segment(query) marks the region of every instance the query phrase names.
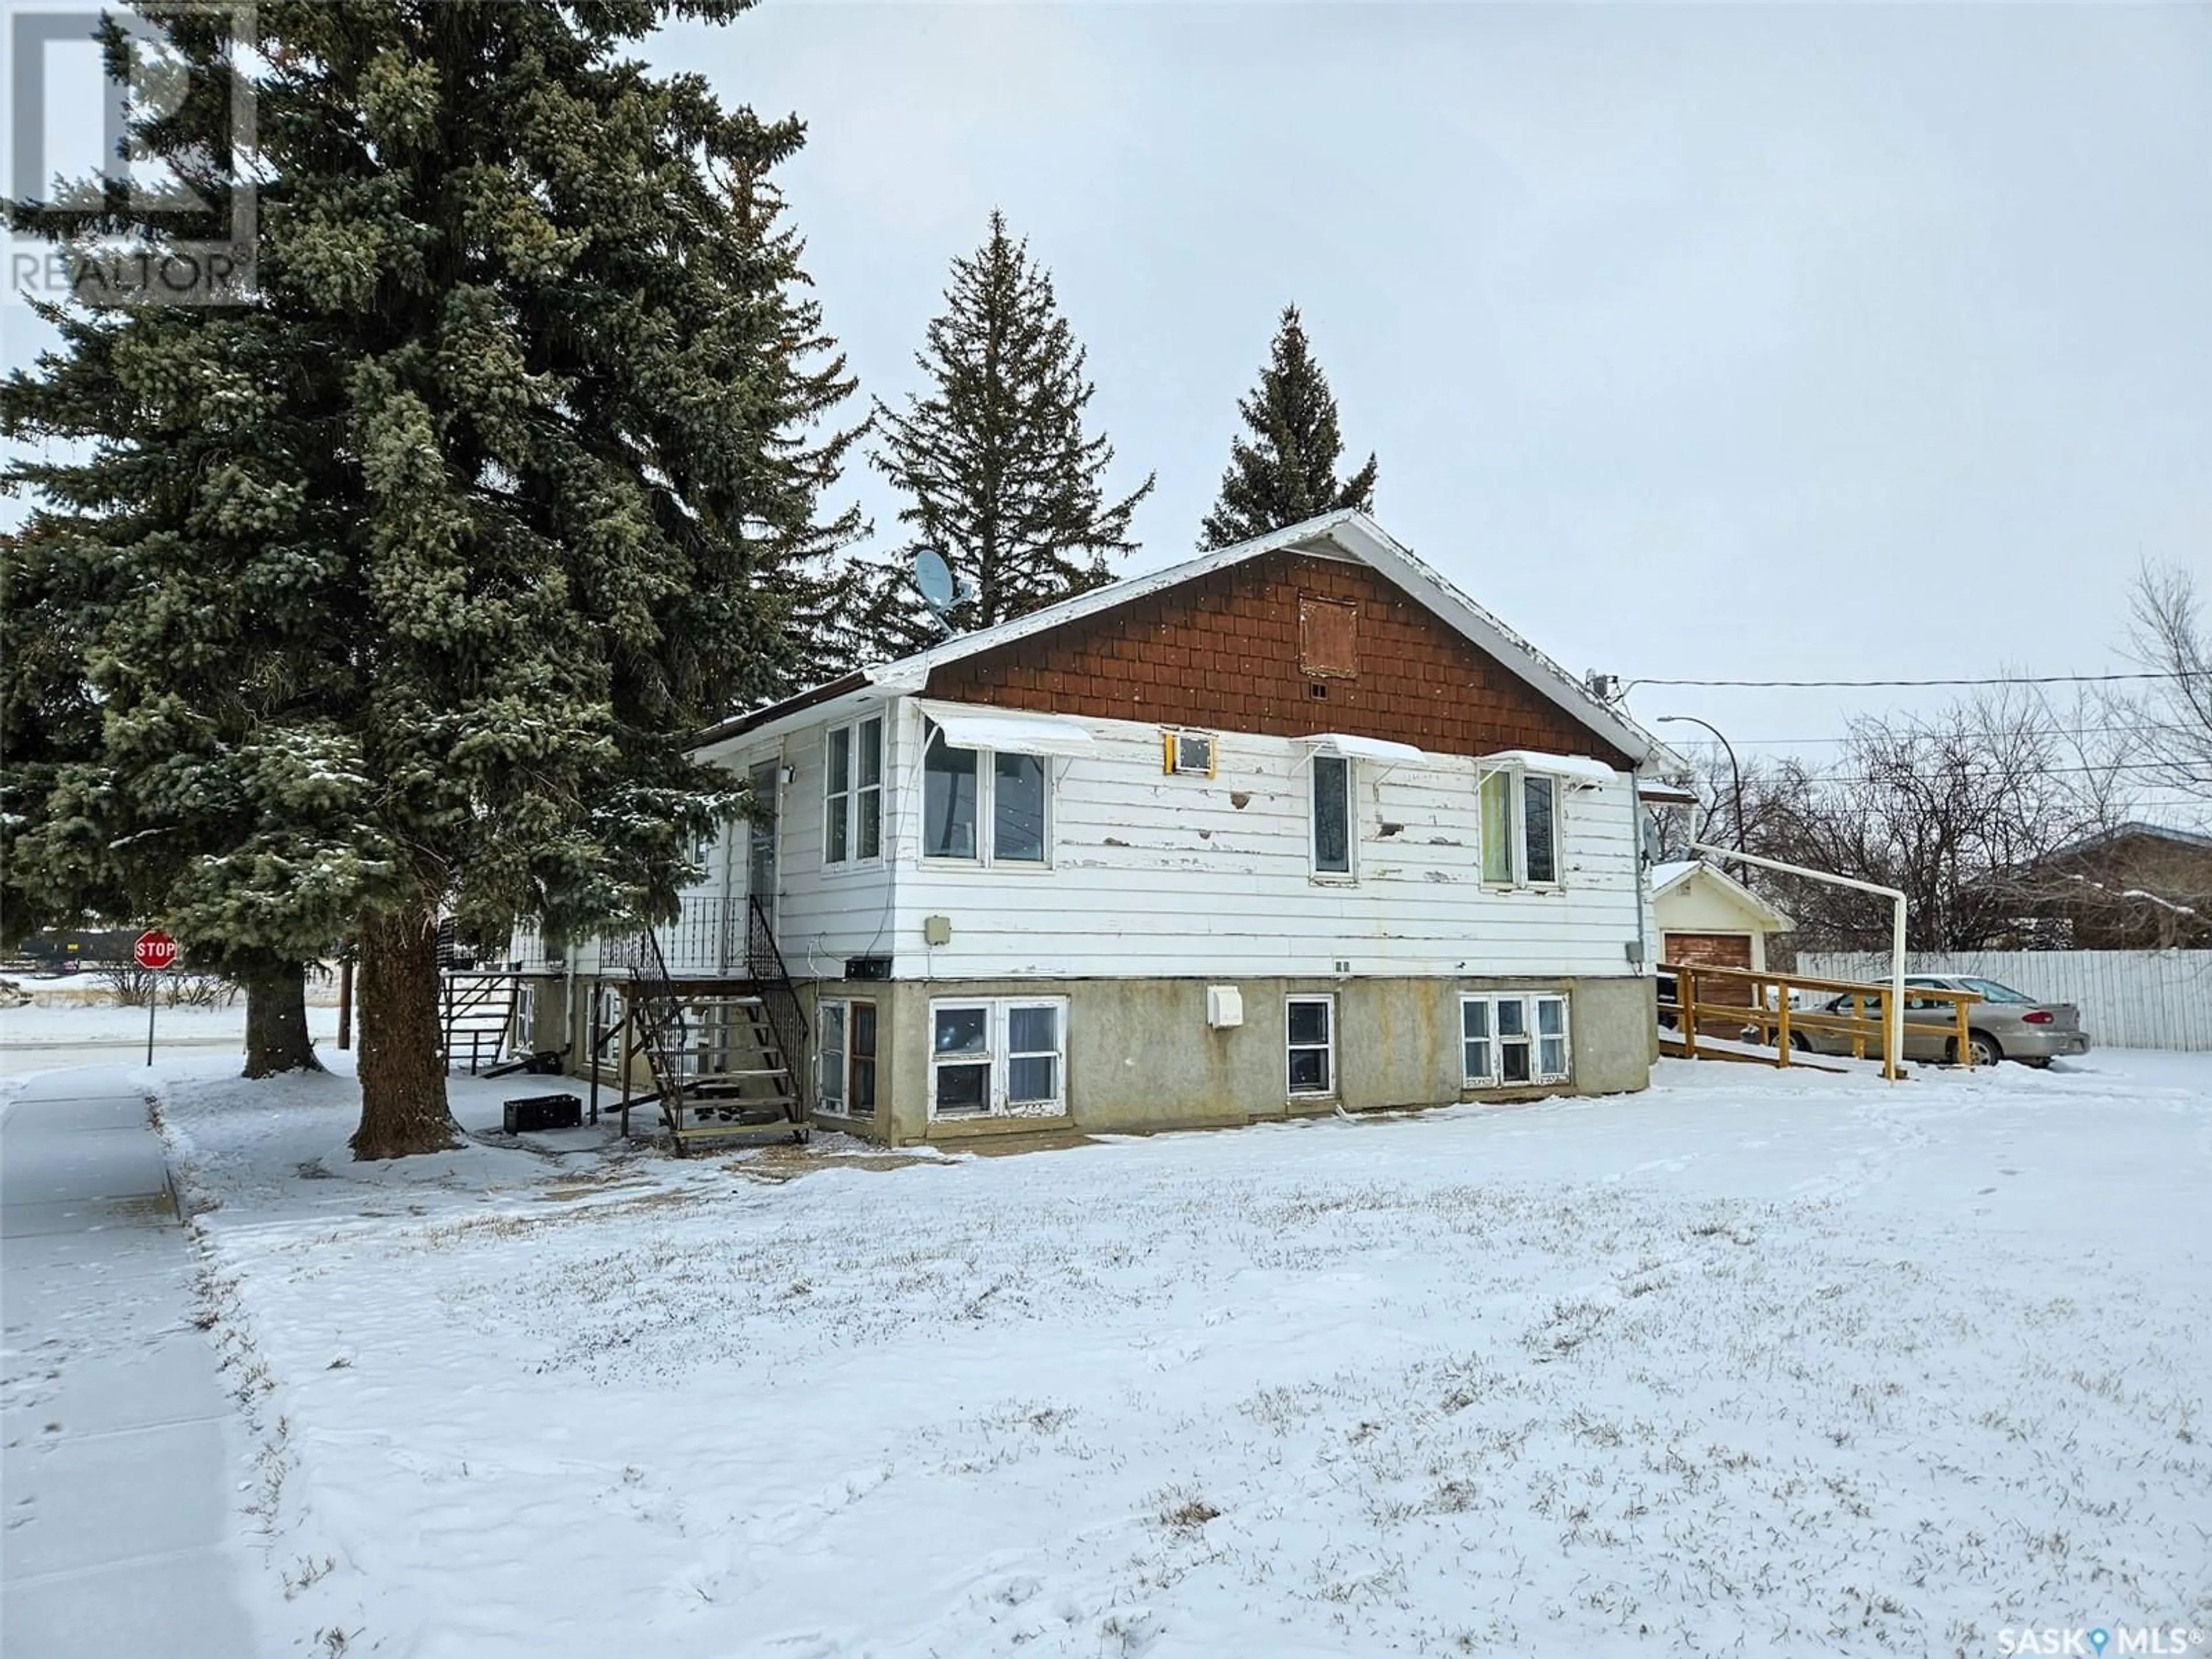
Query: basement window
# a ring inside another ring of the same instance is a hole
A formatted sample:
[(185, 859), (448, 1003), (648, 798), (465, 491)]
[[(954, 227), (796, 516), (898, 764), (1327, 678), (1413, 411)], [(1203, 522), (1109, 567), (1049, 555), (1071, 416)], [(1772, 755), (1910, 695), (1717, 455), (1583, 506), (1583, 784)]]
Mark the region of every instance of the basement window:
[(820, 1035), (818, 1049), (817, 1109), (824, 1113), (872, 1118), (876, 1111), (877, 1006), (872, 1000), (825, 1000), (819, 1005)]
[(1334, 995), (1293, 996), (1286, 1000), (1286, 1085), (1291, 1097), (1328, 1097), (1335, 1094)]
[(1571, 1073), (1567, 998), (1559, 994), (1463, 994), (1462, 998), (1463, 1086), (1473, 1089), (1566, 1082)]
[(1066, 1047), (1067, 1005), (1065, 998), (1006, 998), (933, 1001), (930, 1006), (932, 1039), (929, 1108), (933, 1118), (1060, 1115), (1066, 1110)]

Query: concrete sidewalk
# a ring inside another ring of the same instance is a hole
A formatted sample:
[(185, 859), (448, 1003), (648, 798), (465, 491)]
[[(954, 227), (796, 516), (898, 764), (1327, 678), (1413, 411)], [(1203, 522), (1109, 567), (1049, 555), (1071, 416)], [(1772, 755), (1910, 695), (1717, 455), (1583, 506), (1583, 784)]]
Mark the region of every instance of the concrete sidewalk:
[(256, 1638), (235, 1588), (244, 1561), (238, 1515), (245, 1437), (207, 1336), (193, 1324), (195, 1258), (169, 1188), (161, 1143), (147, 1119), (144, 1068), (111, 1065), (34, 1076), (0, 1117), (0, 1651), (9, 1659), (106, 1659), (144, 1653), (191, 1659), (251, 1659)]

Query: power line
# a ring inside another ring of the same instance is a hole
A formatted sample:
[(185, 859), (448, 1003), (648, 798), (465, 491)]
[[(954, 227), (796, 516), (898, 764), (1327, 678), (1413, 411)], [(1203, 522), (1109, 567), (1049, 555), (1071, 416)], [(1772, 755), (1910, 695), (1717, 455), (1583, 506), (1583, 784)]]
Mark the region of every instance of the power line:
[[(2175, 733), (2191, 729), (2179, 725), (2155, 723), (2046, 728), (2048, 735), (2056, 738), (2083, 738), (2092, 736), (2153, 733)], [(1855, 741), (1854, 734), (1848, 733), (1783, 738), (1736, 738), (1732, 740), (1741, 748), (1842, 744)], [(1713, 746), (1708, 739), (1694, 739), (1674, 745), (1677, 748)]]
[(1871, 689), (1997, 686), (2180, 680), (2199, 677), (2187, 671), (2154, 671), (2116, 673), (2001, 676), (1984, 678), (1904, 678), (1892, 679), (1748, 680), (1638, 678), (1626, 683), (1617, 696), (1623, 698), (1638, 685), (1726, 689)]

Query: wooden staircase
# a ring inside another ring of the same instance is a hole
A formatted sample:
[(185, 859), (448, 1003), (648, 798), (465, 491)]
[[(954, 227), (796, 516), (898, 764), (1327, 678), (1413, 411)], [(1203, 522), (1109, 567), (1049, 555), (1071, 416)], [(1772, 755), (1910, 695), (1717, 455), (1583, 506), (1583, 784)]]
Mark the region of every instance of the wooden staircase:
[(742, 980), (673, 981), (654, 932), (644, 930), (635, 950), (628, 1000), (629, 1052), (643, 1054), (654, 1082), (652, 1095), (621, 1103), (623, 1132), (628, 1134), (629, 1110), (655, 1102), (679, 1154), (699, 1142), (807, 1136), (809, 1102), (805, 1090), (806, 1022), (762, 906), (757, 898), (748, 903), (745, 975)]

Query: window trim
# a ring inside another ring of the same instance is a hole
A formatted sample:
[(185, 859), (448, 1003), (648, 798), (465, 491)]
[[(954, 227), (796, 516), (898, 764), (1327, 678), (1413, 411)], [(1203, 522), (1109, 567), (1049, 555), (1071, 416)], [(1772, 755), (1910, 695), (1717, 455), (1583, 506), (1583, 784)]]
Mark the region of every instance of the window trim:
[[(1477, 867), (1481, 885), (1492, 890), (1553, 891), (1564, 888), (1565, 850), (1564, 824), (1568, 780), (1561, 775), (1516, 764), (1478, 764), (1475, 778), (1475, 819), (1477, 832)], [(1551, 842), (1553, 876), (1546, 880), (1533, 880), (1528, 875), (1526, 784), (1530, 776), (1544, 779), (1552, 792)], [(1490, 846), (1483, 805), (1483, 788), (1490, 777), (1505, 778), (1509, 873), (1502, 879), (1490, 874), (1487, 866)]]
[[(828, 873), (882, 867), (887, 857), (884, 809), (889, 767), (889, 755), (884, 717), (879, 714), (861, 715), (823, 728), (822, 749), (823, 808), (820, 848), (820, 867)], [(860, 854), (862, 801), (868, 795), (874, 796), (877, 817), (877, 850), (872, 855)], [(870, 786), (860, 782), (864, 729), (872, 725), (877, 727), (877, 781)], [(834, 778), (830, 763), (832, 746), (840, 733), (846, 735), (847, 775), (844, 789), (833, 789)], [(834, 859), (830, 856), (833, 817), (842, 818), (845, 833), (845, 854)]]
[[(1519, 991), (1485, 992), (1463, 991), (1460, 994), (1459, 1039), (1463, 1091), (1544, 1087), (1572, 1083), (1575, 1059), (1572, 1041), (1571, 993), (1530, 989)], [(1525, 1081), (1505, 1079), (1502, 1054), (1508, 1039), (1499, 1032), (1498, 1006), (1511, 1003), (1523, 1005), (1524, 1030), (1509, 1040), (1528, 1047), (1530, 1074)], [(1467, 1009), (1472, 1004), (1483, 1004), (1488, 1009), (1486, 1037), (1471, 1040), (1466, 1033)], [(1486, 1076), (1469, 1073), (1466, 1050), (1473, 1040), (1488, 1044), (1490, 1069)], [(1541, 1006), (1555, 1003), (1559, 1010), (1560, 1030), (1554, 1039), (1541, 1031)], [(1542, 1043), (1553, 1039), (1561, 1044), (1562, 1069), (1549, 1072), (1542, 1065)]]
[[(880, 1012), (877, 999), (848, 996), (820, 999), (817, 1006), (817, 1030), (827, 1025), (830, 1010), (837, 1010), (842, 1039), (839, 1052), (843, 1088), (834, 1097), (826, 1089), (822, 1065), (829, 1052), (817, 1041), (815, 1080), (817, 1113), (872, 1121), (877, 1115), (880, 1099)], [(860, 1059), (877, 1068), (873, 1087), (878, 1103), (858, 1114), (851, 1109), (854, 1060)], [(877, 1050), (864, 1056), (855, 1054), (854, 1012), (861, 1006), (874, 1012)]]
[[(1285, 994), (1284, 1026), (1285, 1096), (1289, 1103), (1334, 1101), (1341, 1097), (1338, 1065), (1338, 1025), (1336, 1018), (1336, 995), (1333, 993), (1296, 993)], [(1326, 1010), (1326, 1041), (1322, 1045), (1292, 1042), (1291, 1036), (1291, 1009), (1299, 1004), (1321, 1004)], [(1297, 1089), (1291, 1073), (1291, 1056), (1297, 1052), (1310, 1051), (1317, 1047), (1324, 1053), (1327, 1074), (1325, 1088), (1319, 1091)]]
[[(1211, 779), (1217, 775), (1219, 755), (1219, 740), (1218, 733), (1186, 727), (1169, 727), (1162, 729), (1164, 773), (1169, 775), (1200, 776)], [(1183, 763), (1183, 746), (1186, 742), (1202, 743), (1206, 745), (1207, 763), (1202, 768)]]
[[(959, 1122), (1066, 1117), (1070, 1110), (1068, 998), (1063, 995), (956, 996), (933, 997), (927, 1005), (927, 1115), (930, 1121)], [(1011, 1025), (1014, 1012), (1045, 1007), (1054, 1010), (1055, 1050), (1024, 1050), (1022, 1058), (1036, 1058), (1049, 1051), (1054, 1060), (1055, 1097), (1048, 1102), (1011, 1102)], [(937, 1074), (945, 1066), (987, 1066), (989, 1073), (984, 1110), (939, 1113)], [(985, 1011), (985, 1048), (982, 1053), (939, 1056), (935, 1050), (935, 1027), (940, 1012), (975, 1009)]]
[[(1358, 880), (1358, 762), (1354, 757), (1314, 753), (1307, 760), (1308, 799), (1309, 878), (1312, 883), (1332, 885), (1355, 885)], [(1345, 834), (1345, 869), (1339, 871), (1322, 868), (1320, 848), (1320, 769), (1323, 762), (1344, 767)]]
[[(1030, 872), (1049, 871), (1055, 863), (1058, 775), (1052, 756), (1020, 749), (963, 748), (945, 742), (945, 751), (971, 754), (976, 757), (975, 855), (969, 857), (932, 853), (928, 850), (927, 767), (932, 744), (942, 740), (942, 729), (923, 714), (921, 767), (923, 809), (920, 816), (920, 859), (924, 866)], [(1037, 860), (1001, 859), (996, 850), (997, 761), (1002, 753), (1036, 761), (1042, 769), (1043, 819), (1040, 833), (1042, 857)]]

